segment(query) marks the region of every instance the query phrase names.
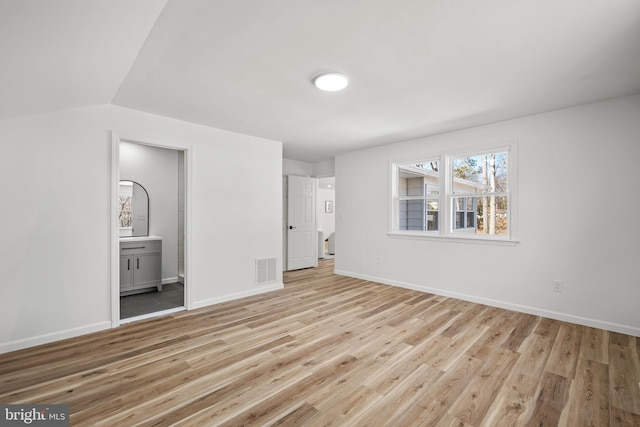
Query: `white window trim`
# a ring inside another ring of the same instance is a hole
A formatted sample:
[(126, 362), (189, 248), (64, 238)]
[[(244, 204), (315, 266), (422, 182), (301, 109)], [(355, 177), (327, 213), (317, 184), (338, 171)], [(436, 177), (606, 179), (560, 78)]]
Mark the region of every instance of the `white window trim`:
[[(412, 159), (390, 160), (390, 164), (389, 230), (387, 234), (391, 237), (424, 240), (465, 243), (488, 244), (513, 246), (519, 242), (517, 231), (517, 196), (518, 192), (517, 175), (517, 140), (506, 143), (485, 145), (472, 147), (462, 150), (443, 153), (432, 153)], [(509, 204), (509, 232), (507, 236), (472, 234), (456, 231), (453, 222), (453, 216), (452, 201), (455, 196), (452, 191), (453, 177), (451, 170), (453, 159), (469, 155), (477, 155), (500, 152), (506, 150), (509, 154), (508, 180), (509, 186), (508, 196)], [(399, 218), (398, 165), (424, 162), (426, 160), (438, 160), (440, 169), (439, 175), (442, 186), (440, 190), (439, 209), (439, 222), (437, 231), (413, 231), (397, 229)]]

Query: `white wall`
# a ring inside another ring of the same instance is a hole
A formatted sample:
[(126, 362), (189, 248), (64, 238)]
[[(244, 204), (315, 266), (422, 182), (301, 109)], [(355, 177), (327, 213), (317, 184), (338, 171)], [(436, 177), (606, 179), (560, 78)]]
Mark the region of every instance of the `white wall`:
[[(0, 138), (3, 148), (0, 169), (0, 187), (5, 201), (12, 201), (0, 211), (0, 220), (5, 224), (0, 254), (0, 271), (4, 272), (5, 286), (0, 287), (0, 353), (110, 327), (111, 323), (110, 295), (111, 191), (111, 152), (110, 129), (125, 139), (164, 144), (179, 144), (192, 149), (192, 161), (189, 165), (191, 182), (191, 231), (187, 278), (194, 306), (201, 306), (281, 287), (282, 150), (281, 143), (219, 130), (113, 106), (105, 105), (0, 121)], [(277, 281), (264, 286), (255, 286), (254, 260), (267, 257), (277, 257)]]
[(177, 281), (178, 277), (178, 186), (179, 182), (178, 167), (178, 151), (174, 150), (133, 143), (124, 142), (120, 143), (120, 180), (133, 180), (145, 188), (149, 197), (149, 234), (163, 238), (162, 264), (162, 277), (163, 283), (169, 283)]
[(283, 176), (289, 175), (319, 177), (333, 177), (335, 173), (335, 159), (326, 160), (314, 163), (307, 162), (284, 158), (283, 161)]
[(312, 176), (320, 178), (327, 177), (331, 177), (335, 176), (335, 159), (331, 158), (333, 159), (321, 161), (312, 164)]
[[(319, 230), (320, 228), (324, 233), (325, 240), (332, 233), (335, 231), (335, 190), (317, 187), (317, 203), (316, 216)], [(334, 210), (330, 213), (325, 213), (325, 201), (328, 200), (332, 201)]]
[(313, 172), (313, 163), (304, 162), (290, 159), (283, 159), (283, 168), (282, 175), (285, 176), (289, 175), (302, 176), (312, 176)]
[[(445, 134), (342, 155), (336, 158), (337, 205), (336, 230), (336, 270), (340, 273), (471, 300), (640, 336), (638, 255), (640, 246), (640, 196), (637, 173), (640, 156), (640, 94)], [(389, 161), (413, 159), (426, 154), (515, 140), (518, 144), (518, 222), (520, 244), (505, 246), (395, 238), (387, 235), (389, 224)], [(564, 280), (564, 293), (551, 292), (554, 279)], [(376, 264), (376, 257), (381, 257), (382, 263)]]

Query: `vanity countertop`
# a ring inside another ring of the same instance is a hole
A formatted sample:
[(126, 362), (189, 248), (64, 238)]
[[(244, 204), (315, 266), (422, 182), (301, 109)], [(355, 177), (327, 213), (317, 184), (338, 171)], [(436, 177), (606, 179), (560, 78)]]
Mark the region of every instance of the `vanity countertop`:
[(158, 236), (139, 236), (133, 237), (127, 236), (123, 236), (119, 238), (121, 242), (128, 242), (147, 241), (158, 240), (162, 240), (162, 238)]

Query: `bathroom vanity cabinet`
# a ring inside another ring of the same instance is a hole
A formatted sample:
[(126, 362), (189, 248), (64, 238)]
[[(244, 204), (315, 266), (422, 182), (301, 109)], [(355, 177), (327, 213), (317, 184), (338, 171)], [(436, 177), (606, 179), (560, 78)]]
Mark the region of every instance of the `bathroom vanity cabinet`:
[(162, 291), (161, 274), (162, 244), (162, 238), (153, 236), (120, 238), (120, 291), (121, 295), (129, 295), (147, 291), (151, 288), (156, 287), (158, 291)]

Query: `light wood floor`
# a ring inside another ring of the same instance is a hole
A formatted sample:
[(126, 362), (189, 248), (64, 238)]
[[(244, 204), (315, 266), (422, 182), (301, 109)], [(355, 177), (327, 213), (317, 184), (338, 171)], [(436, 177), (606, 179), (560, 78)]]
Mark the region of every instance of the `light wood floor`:
[(130, 426), (134, 425), (225, 426), (271, 425), (342, 426), (559, 426), (640, 426), (640, 339), (625, 335), (335, 275), (331, 259), (317, 269), (286, 273), (284, 290), (129, 325), (57, 343), (0, 355), (0, 403), (69, 403), (72, 425)]

